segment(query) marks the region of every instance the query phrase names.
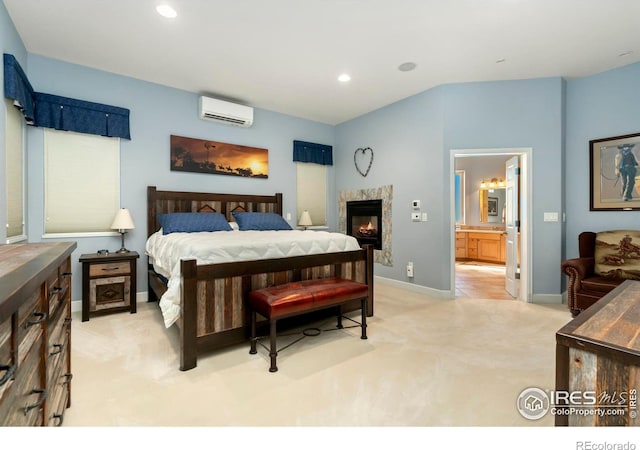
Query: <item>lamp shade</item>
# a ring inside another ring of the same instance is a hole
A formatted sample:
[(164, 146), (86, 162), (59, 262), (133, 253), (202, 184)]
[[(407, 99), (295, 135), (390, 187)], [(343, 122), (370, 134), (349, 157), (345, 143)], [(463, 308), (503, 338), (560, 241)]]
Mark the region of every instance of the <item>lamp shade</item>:
[(118, 211), (111, 226), (111, 229), (123, 230), (134, 229), (135, 227), (129, 210), (125, 208), (118, 209)]
[(303, 226), (310, 226), (312, 225), (312, 221), (309, 212), (306, 210), (304, 210), (299, 220), (298, 225)]

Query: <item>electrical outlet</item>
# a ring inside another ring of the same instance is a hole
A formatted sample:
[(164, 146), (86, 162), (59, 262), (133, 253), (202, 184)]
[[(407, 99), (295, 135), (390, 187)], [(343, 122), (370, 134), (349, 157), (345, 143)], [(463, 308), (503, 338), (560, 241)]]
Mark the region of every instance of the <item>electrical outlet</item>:
[(412, 278), (413, 278), (414, 274), (414, 271), (413, 262), (408, 262), (406, 267), (407, 277)]
[(426, 212), (423, 212), (422, 214), (421, 221), (425, 222), (428, 221), (428, 217)]
[(286, 216), (286, 220), (289, 221), (291, 220), (291, 213), (287, 213)]

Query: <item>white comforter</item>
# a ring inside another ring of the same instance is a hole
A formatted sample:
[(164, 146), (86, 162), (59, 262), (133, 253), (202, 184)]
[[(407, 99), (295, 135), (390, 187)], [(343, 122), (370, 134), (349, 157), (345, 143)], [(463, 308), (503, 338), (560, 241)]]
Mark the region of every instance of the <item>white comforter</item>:
[(343, 251), (356, 250), (361, 248), (354, 237), (332, 232), (292, 230), (290, 231), (231, 231), (187, 233), (173, 233), (163, 236), (161, 231), (154, 233), (147, 241), (145, 250), (157, 272), (169, 279), (168, 289), (160, 300), (160, 306), (163, 314), (165, 326), (169, 327), (178, 319), (180, 312), (180, 260), (196, 258), (198, 264), (204, 264), (274, 258)]

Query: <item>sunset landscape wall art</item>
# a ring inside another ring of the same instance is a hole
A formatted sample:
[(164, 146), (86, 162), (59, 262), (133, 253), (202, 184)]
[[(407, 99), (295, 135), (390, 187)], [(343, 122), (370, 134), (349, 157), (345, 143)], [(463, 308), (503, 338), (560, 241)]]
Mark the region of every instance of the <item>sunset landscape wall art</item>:
[(171, 135), (170, 139), (171, 159), (171, 171), (177, 171), (194, 172), (247, 177), (254, 178), (268, 178), (268, 150), (264, 149), (214, 141), (190, 138)]

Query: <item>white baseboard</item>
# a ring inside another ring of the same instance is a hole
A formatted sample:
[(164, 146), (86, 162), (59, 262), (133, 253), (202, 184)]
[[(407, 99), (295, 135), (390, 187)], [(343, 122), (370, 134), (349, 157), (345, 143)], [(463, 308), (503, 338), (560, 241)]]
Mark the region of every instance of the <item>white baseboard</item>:
[[(376, 282), (423, 294), (438, 298), (449, 299), (453, 299), (454, 297), (450, 290), (439, 290), (419, 285), (378, 276), (373, 276)], [(533, 296), (532, 303), (543, 304), (566, 304), (566, 291), (562, 294), (534, 294)]]
[(438, 298), (448, 299), (452, 299), (453, 297), (450, 290), (439, 290), (431, 288), (425, 286), (417, 285), (410, 283), (387, 278), (379, 276), (374, 276), (375, 282), (392, 286), (407, 290), (418, 293)]
[(533, 294), (532, 303), (541, 304), (563, 304), (563, 294)]

